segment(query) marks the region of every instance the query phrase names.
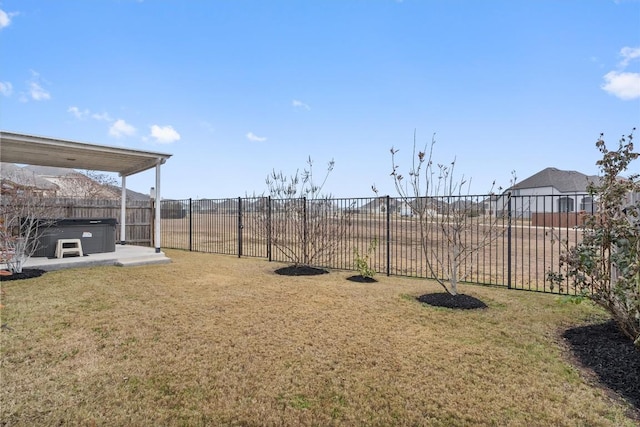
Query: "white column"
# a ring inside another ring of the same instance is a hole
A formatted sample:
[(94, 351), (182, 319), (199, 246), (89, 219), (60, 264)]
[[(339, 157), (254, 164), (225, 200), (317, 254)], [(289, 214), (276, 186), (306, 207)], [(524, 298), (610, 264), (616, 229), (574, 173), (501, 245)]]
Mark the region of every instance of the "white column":
[(125, 245), (126, 243), (126, 176), (122, 176), (121, 183), (121, 210), (120, 233), (120, 244)]
[(156, 254), (161, 252), (160, 231), (160, 211), (161, 199), (160, 174), (161, 163), (159, 160), (156, 166), (156, 182), (155, 187), (156, 191), (155, 210), (154, 237), (155, 249)]

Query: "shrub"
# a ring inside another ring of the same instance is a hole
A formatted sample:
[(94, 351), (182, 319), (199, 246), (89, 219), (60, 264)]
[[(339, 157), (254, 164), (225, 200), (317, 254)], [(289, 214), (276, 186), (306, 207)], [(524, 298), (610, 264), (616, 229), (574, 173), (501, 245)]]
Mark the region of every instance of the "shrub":
[(375, 270), (370, 267), (369, 263), (372, 255), (376, 248), (378, 242), (376, 237), (371, 242), (367, 250), (366, 254), (361, 255), (359, 252), (357, 247), (354, 248), (354, 259), (355, 267), (362, 277), (367, 278), (372, 278), (376, 274)]
[(582, 228), (583, 238), (580, 243), (565, 250), (561, 257), (561, 261), (564, 273), (549, 271), (548, 280), (560, 286), (574, 286), (577, 293), (588, 297), (608, 311), (624, 333), (632, 339), (636, 346), (640, 346), (640, 175), (635, 174), (623, 179), (620, 174), (627, 170), (630, 163), (638, 158), (639, 154), (633, 152), (633, 132), (627, 136), (622, 136), (617, 151), (608, 151), (602, 133), (595, 145), (602, 154), (602, 159), (597, 162), (602, 174), (600, 182), (590, 184), (588, 190), (596, 202), (596, 212), (587, 217)]

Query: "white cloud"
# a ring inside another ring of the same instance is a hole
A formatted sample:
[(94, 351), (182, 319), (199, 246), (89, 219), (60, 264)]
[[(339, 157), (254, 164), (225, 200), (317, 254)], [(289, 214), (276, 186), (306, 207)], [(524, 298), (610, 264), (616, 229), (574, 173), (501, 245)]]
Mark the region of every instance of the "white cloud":
[(611, 71), (604, 76), (605, 83), (601, 86), (603, 90), (615, 96), (624, 100), (628, 100), (640, 98), (640, 73), (623, 72)]
[(248, 132), (246, 135), (247, 139), (248, 139), (251, 141), (258, 142), (262, 142), (267, 140), (267, 138), (265, 137), (260, 137), (256, 135), (252, 132)]
[(11, 83), (9, 82), (0, 82), (0, 94), (4, 95), (5, 96), (11, 96), (12, 92), (13, 92), (13, 87)]
[(609, 72), (603, 76), (605, 82), (600, 86), (605, 91), (623, 100), (628, 100), (640, 98), (640, 73), (632, 72), (624, 72), (632, 60), (640, 59), (640, 47), (623, 47), (620, 51), (620, 55), (622, 59), (619, 64), (619, 70)]
[(623, 58), (624, 59), (620, 62), (620, 66), (624, 68), (628, 66), (629, 62), (634, 59), (640, 58), (640, 47), (634, 47), (636, 48), (629, 47), (625, 47), (621, 49), (620, 54)]
[(307, 111), (311, 109), (309, 105), (298, 100), (293, 100), (292, 102), (292, 106), (296, 108), (301, 109), (307, 110)]
[(179, 140), (181, 138), (178, 132), (174, 130), (173, 126), (165, 126), (151, 125), (151, 137), (154, 138), (157, 143), (164, 144), (169, 144)]
[(28, 82), (28, 94), (31, 99), (38, 101), (48, 100), (51, 99), (51, 94), (41, 84), (41, 79), (39, 73), (35, 71), (31, 70), (31, 78)]
[(109, 116), (109, 114), (105, 112), (101, 113), (93, 113), (87, 109), (81, 110), (75, 106), (70, 106), (67, 111), (72, 114), (78, 119), (81, 120), (85, 119), (89, 117), (95, 120), (111, 122), (115, 121)]
[(121, 119), (117, 119), (112, 125), (109, 130), (109, 135), (114, 137), (119, 138), (123, 136), (131, 136), (136, 133), (136, 129), (131, 125), (127, 123)]
[(67, 112), (68, 112), (74, 115), (77, 119), (81, 120), (85, 118), (89, 115), (89, 111), (86, 109), (82, 111), (77, 107), (76, 106), (72, 106), (68, 108)]
[(101, 121), (106, 121), (110, 122), (114, 120), (109, 116), (109, 114), (105, 112), (101, 113), (92, 113), (91, 116), (93, 119)]
[(4, 11), (0, 9), (0, 29), (2, 29), (10, 25), (11, 21), (11, 18), (13, 14), (8, 14)]
[(48, 100), (51, 98), (50, 93), (42, 87), (39, 83), (35, 82), (30, 82), (29, 87), (29, 93), (32, 99), (37, 101)]

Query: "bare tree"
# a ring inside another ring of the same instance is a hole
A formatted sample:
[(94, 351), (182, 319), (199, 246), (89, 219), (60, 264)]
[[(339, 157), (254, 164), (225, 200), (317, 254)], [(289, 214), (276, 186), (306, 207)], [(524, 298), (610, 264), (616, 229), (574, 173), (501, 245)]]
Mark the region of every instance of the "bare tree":
[(120, 197), (117, 181), (110, 175), (93, 171), (76, 171), (74, 170), (69, 173), (60, 176), (47, 178), (60, 187), (59, 195), (69, 198), (90, 200), (103, 199), (114, 199)]
[(17, 179), (3, 176), (0, 189), (1, 196), (0, 209), (0, 263), (5, 264), (8, 269), (15, 273), (21, 273), (25, 262), (37, 251), (40, 238), (52, 221), (59, 213), (57, 209), (53, 208), (46, 201), (46, 191), (33, 183), (25, 182), (24, 177)]
[(350, 225), (350, 209), (341, 209), (333, 202), (330, 194), (324, 194), (323, 189), (329, 175), (334, 167), (334, 160), (329, 162), (325, 174), (319, 182), (315, 179), (312, 160), (309, 156), (306, 167), (301, 173), (298, 169), (294, 175), (288, 176), (274, 170), (266, 179), (271, 201), (268, 213), (264, 208), (261, 215), (264, 233), (270, 238), (272, 246), (295, 265), (308, 265), (329, 260), (335, 253), (342, 238)]
[(403, 203), (417, 219), (419, 223), (419, 239), (429, 272), (448, 293), (458, 295), (458, 283), (465, 280), (473, 272), (475, 255), (496, 241), (504, 231), (499, 225), (497, 216), (487, 213), (480, 197), (470, 195), (470, 182), (463, 177), (456, 178), (454, 174), (456, 158), (448, 164), (436, 163), (433, 154), (435, 142), (435, 134), (421, 152), (416, 149), (416, 136), (414, 132), (412, 163), (406, 178), (399, 172), (399, 166), (396, 161), (398, 150), (391, 148), (392, 164), (392, 176), (397, 191)]

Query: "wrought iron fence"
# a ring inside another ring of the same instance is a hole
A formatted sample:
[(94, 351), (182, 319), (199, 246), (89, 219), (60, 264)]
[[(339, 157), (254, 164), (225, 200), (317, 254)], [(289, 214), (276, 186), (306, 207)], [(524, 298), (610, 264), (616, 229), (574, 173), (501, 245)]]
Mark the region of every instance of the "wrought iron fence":
[[(162, 247), (202, 252), (265, 258), (271, 261), (307, 263), (319, 267), (348, 270), (355, 270), (355, 259), (358, 254), (364, 254), (373, 242), (375, 249), (369, 260), (370, 267), (380, 274), (430, 278), (447, 276), (454, 253), (451, 249), (455, 244), (469, 252), (464, 256), (459, 255), (455, 267), (464, 272), (464, 281), (534, 291), (559, 293), (547, 279), (548, 272), (563, 272), (559, 257), (567, 246), (576, 244), (582, 237), (581, 226), (586, 216), (593, 213), (593, 202), (588, 194), (577, 193), (569, 195), (488, 195), (422, 198), (411, 201), (391, 197), (349, 198), (314, 200), (299, 199), (277, 200), (266, 197), (223, 199), (205, 199), (163, 200), (161, 206)], [(574, 289), (566, 284), (561, 292), (574, 293)]]

